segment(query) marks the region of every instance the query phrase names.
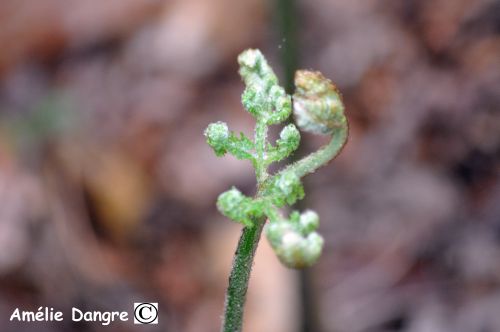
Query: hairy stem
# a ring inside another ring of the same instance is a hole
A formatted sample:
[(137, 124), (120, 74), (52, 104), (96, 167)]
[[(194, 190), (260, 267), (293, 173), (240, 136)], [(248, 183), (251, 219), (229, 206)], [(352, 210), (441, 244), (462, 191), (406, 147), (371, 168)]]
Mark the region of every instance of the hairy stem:
[(234, 187), (218, 196), (217, 205), (220, 212), (231, 219), (244, 225), (235, 255), (226, 294), (224, 318), (222, 332), (240, 332), (243, 324), (243, 312), (250, 275), (257, 246), (267, 218), (271, 221), (265, 231), (268, 240), (281, 262), (290, 268), (302, 268), (313, 265), (318, 259), (323, 248), (324, 240), (316, 231), (319, 225), (319, 216), (313, 211), (307, 210), (302, 213), (294, 211), (287, 218), (278, 209), (293, 204), (304, 196), (301, 178), (305, 175), (314, 171), (335, 157), (345, 143), (348, 129), (340, 94), (331, 81), (326, 78), (319, 72), (304, 70), (297, 71), (295, 77), (296, 91), (293, 96), (293, 110), (298, 126), (303, 130), (314, 133), (332, 135), (331, 141), (317, 152), (311, 154), (271, 177), (266, 168), (272, 163), (284, 159), (297, 149), (300, 139), (300, 134), (295, 124), (289, 124), (281, 130), (279, 138), (274, 146), (267, 141), (268, 126), (286, 121), (292, 111), (292, 99), (279, 84), (276, 76), (259, 50), (249, 49), (238, 55), (239, 72), (246, 86), (242, 96), (242, 103), (245, 108), (256, 120), (255, 134), (253, 142), (242, 133), (239, 137), (229, 130), (227, 124), (221, 122), (211, 123), (204, 132), (208, 142), (218, 157), (229, 152), (239, 159), (249, 159), (253, 164), (257, 181), (257, 193), (254, 198), (248, 197)]
[[(255, 220), (253, 227), (245, 227), (242, 232), (235, 254), (232, 268), (229, 279), (229, 284), (226, 294), (224, 318), (222, 329), (223, 332), (236, 332), (241, 331), (243, 322), (243, 313), (247, 290), (254, 258), (255, 254), (261, 235), (266, 220), (266, 216)], [(256, 155), (255, 159), (257, 184), (258, 190), (256, 198), (261, 197), (262, 186), (268, 175), (265, 161), (266, 155), (266, 141), (268, 128), (263, 118), (257, 119), (255, 131), (255, 141)]]
[(244, 307), (252, 265), (263, 227), (265, 223), (265, 217), (255, 221), (254, 227), (245, 227), (242, 232), (234, 258), (233, 264), (229, 279), (229, 285), (226, 294), (225, 311), (222, 332), (236, 332), (242, 329)]
[(265, 148), (268, 128), (266, 124), (262, 119), (258, 119), (256, 124), (255, 131), (256, 162), (255, 163), (256, 166), (255, 169), (258, 187), (265, 181), (268, 176), (267, 170), (265, 165), (267, 164), (264, 161), (266, 157), (266, 153)]
[(325, 165), (332, 160), (339, 152), (344, 145), (348, 134), (348, 129), (347, 125), (338, 128), (338, 130), (334, 131), (331, 139), (328, 144), (317, 151), (290, 165), (280, 172), (292, 172), (300, 178), (308, 174), (316, 171), (320, 167)]

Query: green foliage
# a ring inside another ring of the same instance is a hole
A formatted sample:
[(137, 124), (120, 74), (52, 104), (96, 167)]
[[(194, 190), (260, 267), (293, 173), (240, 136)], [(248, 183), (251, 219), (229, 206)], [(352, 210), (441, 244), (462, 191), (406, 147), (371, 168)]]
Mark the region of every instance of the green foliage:
[(238, 61), (240, 65), (240, 74), (245, 82), (246, 88), (242, 95), (242, 103), (245, 109), (256, 118), (261, 120), (267, 125), (278, 124), (286, 120), (291, 113), (292, 107), (291, 96), (287, 95), (283, 87), (278, 85), (278, 79), (259, 50), (247, 50), (238, 56)]
[(232, 220), (239, 222), (248, 227), (253, 227), (253, 219), (263, 216), (263, 204), (261, 200), (254, 200), (244, 195), (237, 189), (233, 187), (233, 188), (219, 195), (217, 202), (217, 206), (220, 212)]
[(300, 141), (300, 134), (298, 130), (293, 123), (285, 126), (280, 133), (280, 137), (277, 141), (275, 147), (269, 145), (267, 149), (268, 149), (268, 158), (267, 163), (277, 162), (289, 156), (298, 148)]
[(320, 256), (324, 242), (322, 237), (316, 231), (319, 225), (319, 217), (315, 212), (308, 210), (301, 214), (294, 210), (287, 219), (279, 209), (304, 198), (304, 189), (300, 179), (327, 163), (337, 155), (346, 141), (348, 128), (340, 95), (333, 84), (317, 72), (297, 71), (295, 78), (296, 92), (293, 97), (293, 111), (300, 129), (319, 134), (331, 135), (330, 143), (271, 176), (267, 170), (269, 165), (288, 157), (298, 148), (300, 141), (300, 132), (294, 124), (288, 124), (281, 131), (280, 136), (274, 145), (267, 141), (268, 126), (282, 123), (292, 114), (292, 99), (278, 83), (278, 79), (260, 51), (249, 49), (239, 55), (240, 74), (246, 87), (242, 95), (242, 105), (256, 120), (254, 136), (252, 140), (242, 134), (238, 136), (229, 130), (227, 124), (220, 122), (210, 124), (205, 131), (207, 142), (219, 157), (229, 152), (237, 158), (250, 160), (254, 168), (257, 181), (257, 193), (254, 198), (247, 197), (234, 187), (218, 196), (217, 207), (222, 214), (245, 226), (236, 251), (230, 276), (226, 299), (223, 331), (230, 332), (241, 331), (243, 308), (254, 254), (266, 220), (265, 234), (273, 249), (282, 263), (291, 268), (303, 268), (314, 264)]
[(295, 173), (291, 172), (283, 172), (269, 179), (265, 185), (264, 193), (265, 197), (271, 201), (274, 205), (278, 207), (282, 207), (286, 205), (290, 205), (294, 204), (298, 200), (304, 198), (304, 189), (301, 183), (300, 179)]
[(322, 237), (315, 231), (319, 225), (319, 218), (317, 214), (311, 210), (307, 210), (302, 215), (295, 211), (291, 214), (289, 219), (279, 219), (270, 223), (266, 229), (266, 235), (272, 247), (283, 264), (297, 268), (301, 268), (309, 266), (315, 262), (320, 256), (324, 242)]
[(238, 138), (233, 132), (229, 132), (227, 124), (223, 122), (217, 122), (209, 125), (205, 131), (205, 135), (207, 138), (207, 142), (212, 148), (217, 156), (222, 156), (229, 152), (239, 159), (246, 159), (253, 160), (252, 150), (254, 149), (254, 145), (252, 141), (241, 132)]
[(270, 223), (266, 228), (266, 235), (272, 247), (283, 264), (290, 267), (301, 268), (314, 264), (320, 256), (324, 242), (322, 237), (316, 231), (319, 225), (319, 218), (316, 212), (311, 210), (307, 210), (301, 214), (297, 210), (291, 213), (289, 218), (284, 218), (278, 211), (269, 214)]
[(281, 213), (277, 209), (293, 204), (304, 197), (304, 190), (300, 180), (302, 176), (313, 171), (336, 155), (345, 141), (347, 133), (347, 123), (341, 98), (333, 84), (317, 72), (297, 71), (295, 82), (298, 89), (294, 95), (294, 111), (299, 127), (305, 130), (320, 134), (341, 134), (343, 139), (332, 139), (331, 144), (272, 176), (267, 173), (268, 166), (289, 156), (298, 148), (300, 141), (300, 133), (294, 124), (288, 124), (282, 130), (274, 146), (267, 141), (267, 126), (284, 122), (292, 112), (291, 98), (278, 83), (278, 79), (259, 50), (247, 50), (238, 57), (240, 72), (246, 87), (242, 95), (242, 103), (245, 109), (257, 119), (254, 142), (241, 133), (239, 137), (229, 130), (227, 124), (220, 122), (210, 124), (205, 132), (207, 142), (219, 157), (229, 152), (237, 158), (251, 160), (255, 168), (258, 185), (258, 194), (253, 199), (244, 195), (234, 187), (218, 197), (217, 205), (222, 214), (246, 227), (254, 227), (255, 220), (266, 215), (270, 221), (265, 233), (281, 261), (290, 267), (304, 267), (313, 264), (320, 255), (323, 241), (320, 235), (315, 232), (320, 223), (316, 212), (308, 211), (300, 215), (294, 212), (289, 219), (281, 217)]
[(222, 122), (217, 122), (209, 125), (205, 131), (205, 135), (207, 138), (207, 142), (212, 148), (217, 156), (221, 156), (225, 155), (227, 151), (227, 147), (230, 135), (228, 127), (226, 123)]

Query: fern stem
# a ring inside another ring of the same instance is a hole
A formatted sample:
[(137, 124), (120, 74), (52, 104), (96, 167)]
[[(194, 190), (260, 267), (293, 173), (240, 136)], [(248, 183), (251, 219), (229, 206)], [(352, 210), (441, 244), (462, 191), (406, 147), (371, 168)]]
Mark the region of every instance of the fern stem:
[(234, 258), (232, 268), (229, 279), (229, 285), (226, 294), (225, 311), (222, 332), (236, 332), (241, 331), (243, 320), (243, 313), (247, 290), (254, 258), (255, 254), (266, 218), (262, 218), (256, 221), (254, 227), (245, 227), (242, 232)]
[(331, 141), (318, 151), (300, 160), (277, 174), (269, 175), (267, 168), (270, 163), (281, 160), (297, 149), (301, 136), (293, 123), (283, 128), (275, 146), (267, 142), (268, 125), (281, 123), (287, 119), (292, 110), (292, 99), (279, 84), (276, 76), (259, 50), (249, 49), (239, 55), (240, 73), (246, 86), (242, 96), (242, 103), (246, 110), (256, 118), (254, 143), (242, 133), (239, 137), (229, 130), (227, 124), (220, 122), (210, 124), (204, 132), (208, 143), (219, 157), (229, 152), (239, 159), (249, 159), (255, 167), (257, 183), (257, 195), (253, 198), (247, 197), (234, 187), (218, 196), (217, 205), (220, 212), (231, 219), (245, 225), (236, 250), (225, 300), (225, 308), (222, 332), (240, 332), (242, 328), (244, 307), (253, 262), (258, 244), (267, 218), (271, 221), (265, 232), (270, 243), (281, 262), (292, 268), (303, 268), (314, 264), (320, 256), (323, 246), (324, 240), (316, 231), (319, 225), (319, 216), (313, 211), (307, 210), (302, 213), (295, 211), (288, 218), (282, 215), (279, 208), (292, 204), (305, 196), (300, 179), (305, 175), (314, 171), (335, 157), (345, 143), (348, 129), (341, 97), (333, 83), (320, 73), (305, 70), (297, 71), (295, 78), (296, 91), (293, 98), (293, 110), (300, 128), (311, 133), (332, 135)]
[[(238, 332), (242, 330), (244, 308), (250, 275), (256, 251), (266, 219), (266, 216), (258, 219), (254, 219), (254, 224), (250, 227), (245, 227), (242, 232), (235, 254), (233, 261), (232, 269), (230, 274), (228, 287), (226, 293), (224, 316), (222, 328), (222, 332)], [(266, 141), (268, 128), (264, 119), (258, 118), (255, 129), (256, 166), (257, 192), (256, 199), (261, 196), (263, 184), (268, 176), (265, 160), (266, 152)]]
[(300, 178), (306, 175), (314, 172), (319, 168), (325, 165), (333, 159), (340, 151), (345, 144), (348, 133), (348, 128), (346, 124), (345, 126), (339, 127), (337, 131), (334, 131), (330, 140), (329, 143), (324, 146), (317, 151), (290, 165), (280, 172), (292, 172)]

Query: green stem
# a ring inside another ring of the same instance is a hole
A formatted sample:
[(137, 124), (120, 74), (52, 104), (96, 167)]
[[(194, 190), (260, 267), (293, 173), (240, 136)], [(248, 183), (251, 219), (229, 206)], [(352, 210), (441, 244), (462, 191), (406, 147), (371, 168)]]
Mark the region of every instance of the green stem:
[(256, 175), (258, 186), (265, 181), (268, 176), (266, 167), (267, 163), (265, 162), (266, 154), (265, 148), (268, 128), (264, 120), (260, 118), (257, 121), (255, 129), (255, 136), (254, 141), (255, 139), (256, 156), (255, 167)]
[[(223, 326), (222, 327), (222, 332), (237, 332), (242, 330), (244, 308), (251, 271), (255, 254), (266, 219), (266, 217), (255, 219), (253, 227), (244, 227), (236, 250), (230, 275), (228, 288), (226, 294)], [(256, 156), (255, 160), (257, 184), (258, 189), (256, 199), (261, 196), (263, 183), (268, 176), (265, 160), (266, 156), (266, 141), (268, 128), (264, 119), (258, 117), (255, 130), (255, 140)]]
[(225, 311), (222, 332), (236, 332), (242, 329), (244, 305), (253, 261), (263, 227), (265, 223), (265, 218), (256, 221), (254, 227), (245, 227), (242, 232), (235, 255), (232, 268), (229, 279), (229, 285), (226, 294)]
[(332, 137), (328, 144), (317, 151), (290, 165), (279, 173), (292, 171), (294, 173), (300, 178), (308, 174), (316, 171), (317, 169), (331, 161), (339, 152), (344, 145), (348, 134), (348, 128), (347, 125), (339, 128), (333, 132)]

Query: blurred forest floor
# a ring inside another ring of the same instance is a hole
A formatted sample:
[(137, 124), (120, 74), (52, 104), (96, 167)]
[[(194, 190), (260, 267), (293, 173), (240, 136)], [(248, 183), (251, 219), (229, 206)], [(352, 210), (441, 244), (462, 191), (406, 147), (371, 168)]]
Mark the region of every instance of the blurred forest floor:
[[(40, 306), (52, 306), (64, 311), (74, 306), (89, 310), (129, 310), (134, 301), (161, 302), (160, 326), (137, 327), (131, 324), (112, 324), (107, 331), (218, 331), (228, 272), (240, 227), (227, 221), (215, 210), (216, 195), (233, 185), (252, 195), (255, 183), (251, 166), (231, 158), (215, 158), (203, 139), (203, 130), (212, 121), (223, 120), (234, 130), (251, 133), (254, 123), (239, 103), (243, 86), (237, 74), (236, 55), (247, 47), (260, 47), (280, 75), (282, 70), (279, 61), (283, 43), (273, 21), (274, 7), (266, 1), (126, 0), (0, 0), (0, 265), (0, 325), (18, 307), (34, 311)], [(352, 130), (349, 142), (335, 162), (308, 178), (306, 206), (318, 210), (326, 246), (322, 260), (311, 271), (315, 318), (320, 331), (351, 332), (407, 331), (412, 332), (500, 332), (500, 4), (499, 0), (373, 1), (312, 0), (299, 2), (296, 20), (299, 41), (300, 67), (319, 70), (335, 82), (343, 93)], [(282, 268), (263, 239), (252, 278), (245, 331), (298, 331), (301, 318), (297, 274)], [(62, 323), (8, 325), (8, 331), (102, 331), (98, 324), (73, 324), (68, 320)], [(304, 135), (305, 150), (312, 150), (323, 142), (321, 138)]]

